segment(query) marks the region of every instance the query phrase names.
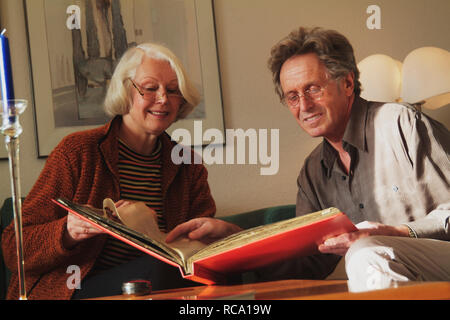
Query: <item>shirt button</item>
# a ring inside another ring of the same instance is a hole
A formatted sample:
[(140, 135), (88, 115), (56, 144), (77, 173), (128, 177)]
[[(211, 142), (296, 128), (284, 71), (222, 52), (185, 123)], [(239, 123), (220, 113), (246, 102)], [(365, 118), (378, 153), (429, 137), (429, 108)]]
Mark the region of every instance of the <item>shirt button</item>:
[(364, 208), (364, 204), (362, 203), (360, 203), (359, 206), (360, 209), (363, 209)]

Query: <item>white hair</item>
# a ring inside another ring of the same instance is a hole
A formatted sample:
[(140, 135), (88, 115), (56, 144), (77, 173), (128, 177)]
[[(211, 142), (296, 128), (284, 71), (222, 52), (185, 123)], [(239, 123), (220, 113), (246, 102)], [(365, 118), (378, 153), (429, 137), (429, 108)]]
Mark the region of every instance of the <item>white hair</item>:
[(132, 103), (131, 96), (131, 83), (126, 79), (133, 79), (137, 69), (142, 62), (144, 56), (160, 60), (168, 61), (171, 67), (177, 75), (178, 84), (180, 91), (184, 98), (185, 102), (179, 108), (176, 120), (184, 118), (200, 103), (200, 94), (189, 78), (182, 64), (173, 52), (162, 45), (150, 43), (144, 43), (128, 49), (124, 54), (117, 65), (111, 79), (106, 95), (104, 103), (104, 108), (106, 113), (111, 116), (122, 115), (127, 114)]

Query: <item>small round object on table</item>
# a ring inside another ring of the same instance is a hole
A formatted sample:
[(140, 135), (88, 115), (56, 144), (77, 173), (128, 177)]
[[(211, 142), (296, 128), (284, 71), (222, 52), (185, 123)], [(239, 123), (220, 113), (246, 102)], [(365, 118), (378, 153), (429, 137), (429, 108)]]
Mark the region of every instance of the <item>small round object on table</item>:
[(143, 295), (150, 294), (152, 290), (151, 282), (146, 280), (132, 280), (134, 281), (124, 282), (122, 286), (122, 293), (125, 295)]

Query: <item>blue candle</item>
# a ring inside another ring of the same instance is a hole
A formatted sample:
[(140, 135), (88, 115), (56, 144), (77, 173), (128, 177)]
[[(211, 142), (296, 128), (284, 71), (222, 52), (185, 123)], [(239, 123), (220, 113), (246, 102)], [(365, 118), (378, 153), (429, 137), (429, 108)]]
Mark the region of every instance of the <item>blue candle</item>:
[(1, 94), (2, 100), (14, 99), (14, 93), (12, 76), (10, 56), (9, 43), (8, 38), (4, 34), (6, 30), (4, 28), (0, 35), (0, 78)]

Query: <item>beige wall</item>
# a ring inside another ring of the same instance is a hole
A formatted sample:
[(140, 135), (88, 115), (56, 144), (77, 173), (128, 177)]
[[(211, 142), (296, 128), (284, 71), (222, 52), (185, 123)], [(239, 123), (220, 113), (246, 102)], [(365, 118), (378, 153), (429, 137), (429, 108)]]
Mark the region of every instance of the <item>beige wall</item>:
[[(279, 103), (274, 93), (270, 75), (266, 67), (269, 51), (272, 45), (291, 30), (301, 25), (333, 28), (345, 34), (354, 45), (357, 62), (370, 54), (379, 53), (387, 54), (400, 61), (413, 49), (424, 46), (435, 46), (450, 50), (450, 23), (448, 19), (450, 4), (449, 0), (379, 0), (375, 1), (355, 0), (331, 0), (314, 1), (290, 0), (214, 0), (218, 51), (220, 61), (225, 127), (233, 129), (280, 128), (280, 169), (276, 175), (260, 176), (260, 165), (208, 165), (210, 186), (217, 203), (219, 216), (280, 204), (295, 203), (296, 187), (296, 178), (304, 159), (320, 140), (311, 138), (304, 134), (289, 114)], [(31, 87), (22, 1), (12, 0), (0, 0), (0, 17), (3, 25), (7, 26), (11, 44), (15, 91), (17, 97), (31, 100)], [(21, 170), (23, 195), (29, 191), (46, 161), (37, 158), (33, 105), (22, 117), (24, 131), (21, 141)], [(381, 9), (381, 30), (367, 30), (366, 25), (366, 7), (376, 3)], [(0, 162), (0, 173), (2, 180), (0, 187), (0, 201), (10, 195), (7, 160)], [(432, 114), (438, 119), (450, 125), (450, 107)]]

